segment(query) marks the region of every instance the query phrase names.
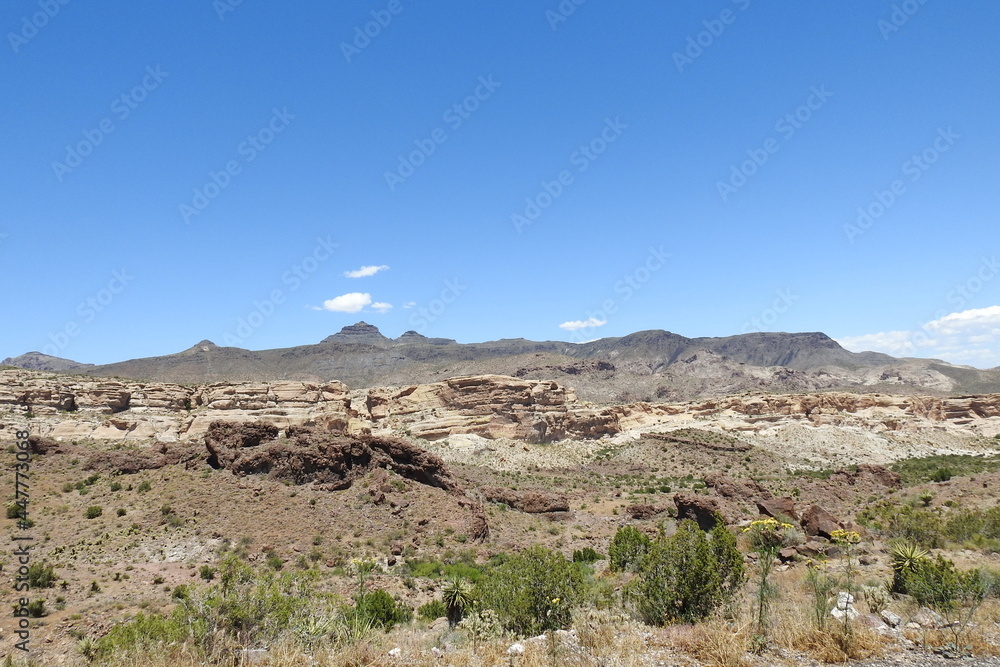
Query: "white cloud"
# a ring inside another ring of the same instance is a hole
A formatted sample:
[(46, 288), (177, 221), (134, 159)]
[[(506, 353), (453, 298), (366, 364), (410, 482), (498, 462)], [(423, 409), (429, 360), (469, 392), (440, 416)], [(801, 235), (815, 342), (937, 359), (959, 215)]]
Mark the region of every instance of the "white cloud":
[(356, 313), (372, 303), (372, 299), (370, 293), (361, 293), (355, 292), (338, 296), (323, 303), (323, 309), (328, 311), (335, 312)]
[(371, 304), (373, 309), (380, 313), (384, 313), (393, 308), (393, 305), (388, 303), (382, 302), (375, 302)]
[(584, 321), (568, 321), (559, 325), (559, 328), (570, 331), (574, 331), (587, 328), (599, 327), (607, 324), (607, 320), (600, 320), (594, 317), (591, 317)]
[(390, 269), (390, 267), (386, 265), (372, 265), (368, 266), (363, 266), (356, 270), (346, 271), (343, 275), (348, 278), (359, 278), (372, 276), (381, 271)]
[(982, 367), (992, 367), (1000, 365), (1000, 306), (991, 306), (985, 308), (968, 310), (949, 314), (929, 322), (912, 331), (891, 331), (837, 339), (842, 346), (853, 351), (876, 351), (898, 356), (908, 356), (937, 358), (958, 364), (967, 364)]
[(418, 304), (414, 301), (410, 301), (406, 303), (403, 306), (404, 309), (409, 309), (414, 307)]

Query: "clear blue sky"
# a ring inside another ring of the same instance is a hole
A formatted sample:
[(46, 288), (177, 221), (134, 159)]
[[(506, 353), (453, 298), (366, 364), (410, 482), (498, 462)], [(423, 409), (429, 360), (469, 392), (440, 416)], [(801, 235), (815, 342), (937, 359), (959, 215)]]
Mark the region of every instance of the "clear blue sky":
[(509, 337), (582, 340), (659, 328), (690, 336), (723, 336), (752, 330), (823, 331), (851, 347), (986, 366), (1000, 365), (1000, 268), (997, 258), (1000, 136), (1000, 4), (988, 1), (907, 3), (846, 1), (837, 5), (747, 0), (694, 3), (528, 0), (512, 3), (437, 3), (392, 0), (339, 3), (272, 3), (257, 0), (103, 3), (57, 0), (7, 0), (0, 9), (0, 65), (5, 103), (0, 108), (0, 248), (6, 284), (0, 304), (0, 358), (36, 349), (93, 364), (180, 351), (205, 338), (257, 350), (315, 342), (361, 319), (393, 338), (410, 329), (469, 342)]

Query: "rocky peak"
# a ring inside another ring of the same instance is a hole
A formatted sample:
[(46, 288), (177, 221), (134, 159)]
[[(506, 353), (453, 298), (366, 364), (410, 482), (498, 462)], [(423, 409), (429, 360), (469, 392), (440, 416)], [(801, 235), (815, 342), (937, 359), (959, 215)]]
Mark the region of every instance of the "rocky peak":
[(349, 325), (342, 328), (340, 332), (328, 337), (322, 341), (323, 343), (335, 342), (378, 344), (387, 342), (389, 339), (382, 335), (378, 328), (363, 321), (353, 325)]

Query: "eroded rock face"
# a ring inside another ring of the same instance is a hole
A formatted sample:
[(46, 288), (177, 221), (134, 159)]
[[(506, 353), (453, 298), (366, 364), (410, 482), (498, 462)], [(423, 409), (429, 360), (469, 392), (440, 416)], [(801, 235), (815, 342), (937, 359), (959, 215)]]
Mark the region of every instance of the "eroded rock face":
[(431, 453), (398, 439), (367, 436), (351, 438), (319, 431), (310, 427), (288, 427), (286, 439), (277, 440), (278, 428), (270, 423), (240, 424), (218, 421), (211, 424), (205, 438), (209, 465), (229, 470), (239, 475), (264, 474), (280, 480), (301, 484), (313, 482), (335, 489), (349, 488), (354, 480), (376, 469), (391, 469), (404, 477), (454, 493), (465, 493), (446, 469), (443, 460)]
[(696, 521), (701, 529), (707, 531), (711, 530), (717, 523), (716, 515), (720, 512), (719, 504), (716, 499), (708, 496), (683, 493), (676, 493), (673, 498), (677, 511), (677, 520), (690, 519)]
[(528, 513), (567, 512), (570, 508), (568, 498), (561, 494), (555, 494), (540, 490), (518, 491), (496, 487), (486, 487), (481, 490), (485, 498), (490, 501), (503, 503), (515, 509)]

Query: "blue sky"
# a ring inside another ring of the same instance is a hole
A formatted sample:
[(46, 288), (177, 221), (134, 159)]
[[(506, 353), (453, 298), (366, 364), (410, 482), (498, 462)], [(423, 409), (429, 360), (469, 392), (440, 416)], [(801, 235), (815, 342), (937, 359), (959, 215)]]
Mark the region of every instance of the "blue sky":
[(997, 243), (1000, 76), (1000, 5), (986, 1), (779, 3), (745, 0), (692, 3), (531, 0), (461, 4), (386, 0), (340, 3), (267, 3), (260, 0), (100, 3), (59, 0), (9, 0), (0, 9), (0, 59), (5, 103), (0, 108), (0, 250), (7, 282), (0, 304), (0, 357), (36, 350), (93, 363), (172, 353), (206, 339), (256, 350), (315, 342), (361, 319), (394, 338), (408, 330), (470, 342), (512, 337), (579, 341), (662, 328), (689, 336), (721, 336), (756, 330), (823, 331), (849, 346), (987, 367), (1000, 365), (1000, 286)]

